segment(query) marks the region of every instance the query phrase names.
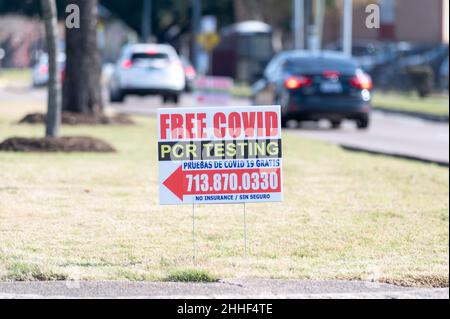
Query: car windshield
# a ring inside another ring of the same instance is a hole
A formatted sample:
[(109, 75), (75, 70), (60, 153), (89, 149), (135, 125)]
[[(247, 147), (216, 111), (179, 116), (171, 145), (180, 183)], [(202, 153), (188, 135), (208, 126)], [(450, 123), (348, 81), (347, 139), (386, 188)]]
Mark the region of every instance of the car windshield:
[(352, 60), (348, 59), (324, 58), (292, 58), (294, 59), (289, 59), (285, 62), (284, 69), (288, 72), (292, 73), (313, 74), (321, 73), (325, 71), (335, 71), (346, 74), (354, 74), (358, 67), (356, 63)]
[(165, 53), (153, 52), (136, 52), (131, 55), (131, 59), (133, 66), (143, 68), (162, 68), (167, 67), (170, 63), (169, 55)]
[(145, 53), (138, 52), (140, 53), (133, 53), (132, 56), (132, 60), (135, 61), (139, 61), (137, 60), (143, 61), (141, 60), (150, 61), (168, 61), (169, 59), (168, 55), (165, 53), (152, 53), (154, 52), (149, 53), (143, 52)]

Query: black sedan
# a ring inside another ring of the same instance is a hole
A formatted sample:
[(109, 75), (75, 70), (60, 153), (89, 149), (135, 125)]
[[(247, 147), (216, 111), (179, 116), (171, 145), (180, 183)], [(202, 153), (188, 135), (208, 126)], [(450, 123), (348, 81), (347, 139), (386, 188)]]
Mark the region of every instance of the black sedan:
[(281, 105), (282, 111), (282, 124), (284, 128), (289, 120), (306, 121), (318, 121), (324, 119), (330, 121), (333, 128), (339, 128), (344, 119), (354, 120), (359, 129), (368, 129), (370, 120), (372, 82), (370, 76), (363, 72), (355, 60), (340, 53), (328, 51), (313, 52), (299, 51), (288, 51), (276, 55), (268, 65), (261, 80), (253, 85), (253, 104), (258, 105)]

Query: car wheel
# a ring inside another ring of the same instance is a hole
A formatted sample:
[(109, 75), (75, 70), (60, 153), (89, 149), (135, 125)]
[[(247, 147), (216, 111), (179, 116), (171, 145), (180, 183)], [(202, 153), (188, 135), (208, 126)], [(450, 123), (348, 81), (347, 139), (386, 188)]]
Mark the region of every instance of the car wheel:
[(342, 124), (342, 121), (331, 121), (331, 125), (332, 129), (340, 129)]
[(171, 101), (172, 100), (174, 104), (178, 105), (179, 103), (179, 95), (174, 95), (171, 97)]
[(176, 95), (163, 95), (162, 98), (163, 104), (166, 104), (171, 102), (175, 104), (178, 104), (179, 102), (179, 95), (174, 94)]
[[(289, 95), (286, 91), (282, 91), (282, 92), (276, 95), (274, 102), (275, 105), (280, 105), (281, 107), (281, 117), (282, 127), (285, 128), (287, 127), (287, 123), (289, 119), (288, 116), (289, 116), (288, 107), (287, 107), (289, 103)], [(254, 105), (259, 105), (256, 103), (254, 103)]]
[(124, 101), (125, 97), (125, 96), (121, 90), (111, 90), (110, 93), (110, 102), (113, 103), (122, 103)]
[(370, 120), (368, 116), (362, 116), (356, 121), (357, 127), (358, 129), (363, 130), (368, 129), (370, 125)]

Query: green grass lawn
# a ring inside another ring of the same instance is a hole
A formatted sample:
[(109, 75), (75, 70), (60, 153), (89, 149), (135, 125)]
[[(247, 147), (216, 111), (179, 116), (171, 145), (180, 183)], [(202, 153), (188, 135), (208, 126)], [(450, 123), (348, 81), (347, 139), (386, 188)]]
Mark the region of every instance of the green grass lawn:
[(231, 90), (231, 95), (235, 97), (242, 98), (250, 98), (252, 95), (252, 90), (250, 86), (243, 84), (235, 84), (233, 88)]
[(31, 69), (0, 69), (0, 85), (10, 85), (16, 83), (31, 85)]
[(376, 109), (378, 107), (401, 111), (405, 111), (423, 113), (432, 115), (447, 116), (449, 115), (449, 100), (448, 96), (438, 95), (431, 96), (423, 99), (417, 96), (417, 94), (412, 93), (408, 94), (375, 92), (374, 95), (373, 104)]
[[(118, 149), (118, 154), (26, 154), (0, 153), (0, 280), (61, 280), (65, 279), (102, 280), (184, 280), (209, 281), (221, 278), (361, 279), (417, 286), (448, 286), (449, 254), (449, 169), (429, 164), (349, 152), (337, 147), (288, 135), (284, 136), (284, 203), (247, 204), (248, 257), (244, 258), (243, 220), (242, 205), (201, 206), (196, 209), (198, 265), (192, 265), (192, 207), (162, 207), (158, 205), (158, 186), (155, 119), (136, 117), (137, 125), (130, 127), (63, 127), (63, 135), (89, 135), (104, 139)], [(42, 137), (43, 126), (16, 125), (15, 121), (29, 111), (43, 108), (16, 104), (0, 108), (0, 140), (13, 136)]]

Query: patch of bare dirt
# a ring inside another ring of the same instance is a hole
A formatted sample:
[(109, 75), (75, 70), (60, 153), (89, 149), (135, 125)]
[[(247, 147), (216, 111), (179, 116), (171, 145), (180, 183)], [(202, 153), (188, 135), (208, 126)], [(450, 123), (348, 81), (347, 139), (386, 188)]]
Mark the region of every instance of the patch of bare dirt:
[(382, 279), (381, 282), (401, 286), (408, 287), (431, 288), (449, 288), (449, 278), (447, 274), (437, 275), (428, 275), (412, 274), (408, 274), (401, 278), (390, 278)]
[(69, 137), (47, 138), (22, 138), (14, 137), (6, 140), (0, 144), (0, 151), (15, 152), (83, 152), (106, 153), (116, 152), (116, 150), (109, 144), (101, 140), (90, 137)]
[[(99, 115), (92, 115), (73, 113), (67, 112), (63, 112), (61, 120), (62, 124), (69, 125), (135, 125), (134, 121), (127, 116), (128, 115), (121, 114), (113, 116)], [(27, 115), (19, 121), (19, 124), (41, 124), (45, 123), (45, 114), (41, 113), (33, 113)]]

